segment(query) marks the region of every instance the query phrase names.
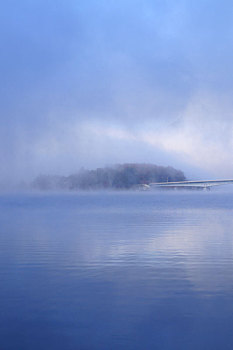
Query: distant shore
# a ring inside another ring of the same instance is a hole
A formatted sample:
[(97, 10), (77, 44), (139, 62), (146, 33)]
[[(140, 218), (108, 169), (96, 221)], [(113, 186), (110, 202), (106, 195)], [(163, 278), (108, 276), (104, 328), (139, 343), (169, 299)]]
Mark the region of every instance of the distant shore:
[(88, 170), (82, 169), (76, 173), (68, 176), (48, 175), (40, 175), (34, 179), (30, 187), (34, 189), (42, 191), (57, 190), (69, 191), (88, 190), (127, 190), (140, 188), (140, 185), (147, 184), (154, 182), (162, 182), (185, 181), (186, 178), (183, 172), (170, 166), (160, 166), (153, 164), (148, 164), (128, 163), (126, 164), (118, 164), (110, 167), (98, 168), (94, 170)]

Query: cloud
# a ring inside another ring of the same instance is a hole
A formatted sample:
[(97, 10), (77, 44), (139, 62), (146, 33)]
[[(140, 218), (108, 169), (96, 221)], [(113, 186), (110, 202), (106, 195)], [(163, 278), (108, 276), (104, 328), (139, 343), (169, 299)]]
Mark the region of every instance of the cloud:
[(206, 172), (213, 176), (232, 177), (231, 155), (232, 151), (232, 106), (231, 99), (233, 87), (232, 80), (232, 5), (227, 1), (188, 2), (183, 0), (175, 1), (100, 1), (90, 0), (80, 3), (73, 1), (32, 1), (8, 2), (3, 5), (0, 24), (2, 49), (0, 64), (1, 81), (0, 88), (1, 113), (0, 156), (2, 167), (0, 179), (14, 180), (33, 177), (39, 172), (60, 173), (69, 173), (80, 167), (94, 167), (116, 162), (145, 161), (189, 169), (199, 168), (199, 177)]

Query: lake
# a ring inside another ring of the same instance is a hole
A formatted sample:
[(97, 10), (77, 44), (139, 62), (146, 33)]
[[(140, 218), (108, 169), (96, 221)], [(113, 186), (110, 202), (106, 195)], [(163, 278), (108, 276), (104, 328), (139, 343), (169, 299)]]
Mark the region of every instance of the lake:
[(113, 193), (49, 194), (5, 194), (0, 196), (0, 305), (0, 350), (6, 350), (77, 350), (142, 350), (233, 349), (233, 193), (211, 191), (207, 192), (185, 192)]

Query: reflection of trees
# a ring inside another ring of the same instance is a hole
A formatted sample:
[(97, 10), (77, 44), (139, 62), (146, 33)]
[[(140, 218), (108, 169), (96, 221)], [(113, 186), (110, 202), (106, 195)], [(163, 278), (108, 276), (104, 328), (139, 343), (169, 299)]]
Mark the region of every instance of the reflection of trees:
[(182, 171), (170, 167), (166, 167), (149, 164), (122, 164), (111, 167), (101, 168), (94, 170), (87, 170), (83, 169), (77, 173), (66, 177), (64, 176), (56, 176), (40, 175), (33, 181), (32, 186), (41, 190), (58, 189), (76, 190), (81, 189), (87, 190), (88, 189), (128, 189), (141, 184), (148, 184), (152, 182), (183, 181), (185, 177)]

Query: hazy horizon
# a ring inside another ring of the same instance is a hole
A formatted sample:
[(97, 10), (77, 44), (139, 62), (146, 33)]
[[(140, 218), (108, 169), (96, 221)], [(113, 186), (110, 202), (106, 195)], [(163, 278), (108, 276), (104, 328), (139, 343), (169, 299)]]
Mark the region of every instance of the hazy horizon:
[(82, 168), (92, 169), (118, 163), (150, 163), (165, 166), (169, 165), (184, 172), (187, 178), (233, 178), (232, 154), (233, 150), (232, 52), (233, 4), (228, 1), (166, 1), (136, 0), (102, 1), (88, 0), (84, 2), (55, 0), (45, 1), (13, 0), (2, 4), (0, 28), (1, 32), (1, 118), (0, 156), (1, 162), (0, 183), (17, 183), (23, 180), (28, 181), (40, 174), (70, 175)]

